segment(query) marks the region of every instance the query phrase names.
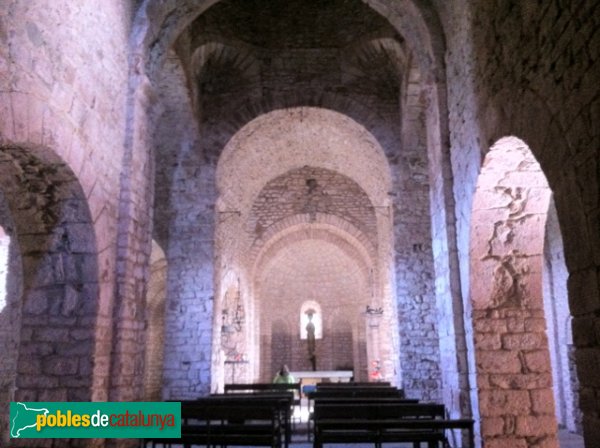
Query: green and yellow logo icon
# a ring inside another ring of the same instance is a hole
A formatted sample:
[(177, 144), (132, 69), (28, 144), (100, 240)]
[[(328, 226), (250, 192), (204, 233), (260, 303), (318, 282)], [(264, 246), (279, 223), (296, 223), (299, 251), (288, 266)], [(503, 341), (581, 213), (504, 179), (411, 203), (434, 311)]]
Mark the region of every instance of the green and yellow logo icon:
[(61, 402), (10, 402), (10, 438), (179, 438), (181, 434), (181, 404), (177, 402)]

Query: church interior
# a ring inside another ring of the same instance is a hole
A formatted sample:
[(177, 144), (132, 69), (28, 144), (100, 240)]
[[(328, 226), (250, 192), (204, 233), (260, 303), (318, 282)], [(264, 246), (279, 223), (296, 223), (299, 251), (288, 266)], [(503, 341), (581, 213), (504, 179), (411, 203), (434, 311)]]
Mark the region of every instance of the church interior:
[[(12, 401), (138, 401), (191, 400), (222, 391), (226, 383), (270, 382), (284, 363), (293, 371), (350, 372), (356, 382), (391, 382), (411, 398), (443, 404), (452, 418), (473, 418), (478, 446), (488, 448), (566, 448), (559, 434), (575, 435), (586, 448), (600, 447), (600, 3), (594, 0), (511, 1), (469, 0), (63, 0), (0, 0), (0, 446), (33, 446), (9, 438), (8, 403)], [(41, 440), (39, 446), (132, 446), (130, 440)]]

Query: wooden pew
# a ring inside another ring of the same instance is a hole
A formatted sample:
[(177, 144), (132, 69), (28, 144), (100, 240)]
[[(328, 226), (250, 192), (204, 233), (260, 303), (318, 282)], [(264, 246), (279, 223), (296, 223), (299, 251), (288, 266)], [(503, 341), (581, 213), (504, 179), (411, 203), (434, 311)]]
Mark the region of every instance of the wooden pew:
[(300, 396), (301, 387), (301, 383), (260, 383), (238, 384), (225, 384), (224, 389), (224, 393), (239, 392), (247, 392), (270, 391), (291, 391), (295, 393), (295, 396)]
[(335, 383), (331, 382), (320, 382), (316, 384), (317, 389), (324, 388), (341, 388), (364, 387), (391, 387), (391, 382), (339, 382)]
[(294, 393), (294, 400), (293, 404), (296, 408), (300, 406), (301, 388), (301, 382), (296, 383), (259, 383), (237, 384), (238, 383), (225, 384), (224, 389), (225, 394), (244, 392), (266, 392), (279, 391), (281, 392), (290, 391)]
[(349, 397), (393, 397), (404, 398), (404, 391), (393, 387), (354, 387), (350, 388), (318, 388), (314, 391), (309, 393), (309, 396), (314, 398), (323, 397), (340, 397), (344, 396)]
[(182, 445), (186, 448), (199, 445), (218, 445), (222, 446), (235, 445), (262, 446), (280, 447), (282, 443), (282, 427), (277, 402), (269, 400), (265, 401), (251, 400), (252, 401), (232, 400), (223, 401), (207, 400), (200, 400), (196, 402), (182, 404)]
[[(420, 400), (401, 398), (392, 396), (390, 397), (370, 397), (365, 397), (320, 397), (316, 398), (315, 402), (319, 406), (324, 404), (337, 405), (343, 405), (363, 404), (363, 405), (388, 403), (389, 404), (417, 404)], [(312, 433), (314, 433), (314, 412), (309, 412), (308, 431), (309, 441)]]
[(284, 443), (287, 448), (289, 440), (286, 432), (284, 416), (289, 408), (291, 394), (287, 397), (233, 397), (213, 396), (191, 401), (183, 401), (181, 410), (182, 414), (181, 439), (146, 439), (142, 441), (142, 447), (154, 447), (158, 445), (165, 447), (175, 444), (188, 448), (195, 446), (222, 446), (237, 445), (281, 447)]
[(272, 400), (277, 400), (278, 408), (284, 434), (285, 446), (289, 446), (292, 431), (291, 420), (295, 399), (294, 392), (271, 390), (245, 393), (240, 392), (223, 394), (214, 394), (209, 397), (214, 400), (218, 400), (225, 403), (230, 402), (236, 402), (241, 400), (245, 403), (250, 402), (263, 402), (267, 399)]
[(318, 389), (307, 394), (309, 409), (312, 409), (314, 401), (323, 398), (382, 398), (387, 397), (403, 399), (405, 398), (403, 390), (392, 387), (379, 387), (375, 388), (371, 387), (357, 387), (348, 389), (347, 388), (323, 389)]
[(340, 419), (320, 419), (316, 430), (314, 448), (320, 448), (327, 443), (342, 443), (346, 444), (361, 443), (372, 443), (377, 447), (381, 447), (385, 443), (413, 443), (413, 447), (420, 447), (422, 443), (426, 443), (429, 448), (442, 447), (448, 446), (445, 434), (445, 430), (466, 430), (468, 434), (468, 444), (466, 448), (474, 448), (474, 423), (472, 419), (408, 419), (399, 418), (382, 420), (366, 419), (356, 419), (352, 420)]
[(457, 420), (445, 419), (445, 406), (436, 404), (396, 403), (385, 402), (379, 403), (329, 403), (316, 401), (314, 411), (314, 447), (319, 448), (326, 443), (374, 443), (377, 447), (384, 443), (412, 442), (415, 447), (419, 447), (422, 442), (427, 443), (429, 447), (446, 446), (445, 429), (463, 429), (468, 431), (471, 445), (473, 447), (473, 421), (461, 419)]

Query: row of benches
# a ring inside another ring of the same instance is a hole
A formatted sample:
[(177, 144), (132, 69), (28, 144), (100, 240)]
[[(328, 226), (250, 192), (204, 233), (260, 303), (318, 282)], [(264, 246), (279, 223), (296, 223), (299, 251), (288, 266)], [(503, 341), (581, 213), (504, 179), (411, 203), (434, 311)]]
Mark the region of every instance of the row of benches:
[(181, 439), (146, 439), (142, 440), (141, 446), (145, 448), (158, 446), (167, 447), (174, 445), (180, 445), (186, 448), (194, 446), (237, 446), (242, 445), (253, 446), (288, 447), (291, 439), (291, 431), (290, 420), (294, 397), (292, 392), (276, 392), (272, 393), (250, 394), (216, 395), (195, 400), (181, 402)]
[[(468, 447), (473, 447), (473, 421), (468, 419), (448, 419), (443, 405), (419, 403), (415, 400), (406, 399), (401, 391), (390, 385), (370, 385), (320, 386), (309, 395), (312, 402), (313, 441), (316, 448), (320, 448), (326, 444), (372, 443), (377, 447), (385, 443), (411, 442), (417, 448), (424, 442), (429, 447), (449, 446), (446, 435), (449, 430), (466, 430)], [(288, 447), (291, 440), (291, 413), (299, 395), (299, 385), (230, 385), (226, 389), (228, 393), (182, 402), (182, 439), (149, 439), (142, 442), (143, 447), (180, 445), (186, 448), (194, 446), (230, 446), (234, 445)]]
[(335, 385), (328, 384), (318, 385), (316, 390), (308, 395), (312, 402), (311, 420), (313, 424), (314, 448), (320, 448), (325, 444), (342, 444), (371, 443), (378, 447), (385, 443), (412, 443), (415, 448), (424, 443), (430, 448), (450, 446), (447, 436), (449, 430), (465, 430), (467, 435), (465, 439), (468, 447), (474, 447), (473, 421), (469, 419), (448, 419), (444, 405), (428, 403), (421, 403), (413, 399), (406, 399), (402, 390), (392, 387), (388, 384), (372, 383), (368, 385), (339, 384)]

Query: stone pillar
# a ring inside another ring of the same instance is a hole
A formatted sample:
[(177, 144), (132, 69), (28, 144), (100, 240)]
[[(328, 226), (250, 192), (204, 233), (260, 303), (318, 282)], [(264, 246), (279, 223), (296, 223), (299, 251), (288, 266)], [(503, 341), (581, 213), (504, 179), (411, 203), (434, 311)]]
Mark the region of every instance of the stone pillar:
[(372, 313), (367, 312), (365, 316), (366, 326), (366, 339), (367, 351), (368, 369), (369, 381), (375, 381), (385, 379), (385, 373), (383, 370), (381, 355), (381, 339), (380, 331), (382, 314)]
[(471, 296), (473, 303), (473, 323), (482, 438), (485, 448), (525, 448), (531, 446), (557, 447), (557, 429), (552, 388), (552, 379), (542, 295), (542, 274), (544, 230), (550, 196), (550, 192), (539, 166), (522, 141), (512, 138), (502, 140), (493, 147), (487, 157), (479, 179), (473, 207), (470, 260), (471, 276)]

